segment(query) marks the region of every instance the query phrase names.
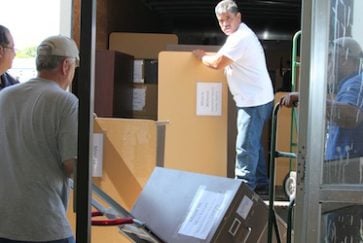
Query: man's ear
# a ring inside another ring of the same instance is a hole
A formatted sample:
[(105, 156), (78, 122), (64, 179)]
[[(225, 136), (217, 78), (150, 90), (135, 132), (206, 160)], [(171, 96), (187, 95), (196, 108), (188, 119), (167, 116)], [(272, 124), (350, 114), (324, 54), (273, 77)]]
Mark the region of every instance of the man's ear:
[(61, 69), (62, 75), (65, 75), (66, 73), (66, 65), (67, 67), (66, 63), (66, 59), (64, 59), (61, 63), (60, 67)]
[(62, 74), (67, 74), (69, 71), (72, 65), (68, 58), (65, 58), (62, 62)]
[(238, 16), (240, 20), (242, 20), (242, 16), (240, 12), (238, 12), (237, 14), (237, 18)]

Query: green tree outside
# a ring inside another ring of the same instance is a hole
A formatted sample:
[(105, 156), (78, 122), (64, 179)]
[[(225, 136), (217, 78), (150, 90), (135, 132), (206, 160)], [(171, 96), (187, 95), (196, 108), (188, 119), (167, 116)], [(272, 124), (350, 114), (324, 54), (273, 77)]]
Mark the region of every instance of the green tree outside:
[(33, 47), (29, 47), (19, 50), (17, 50), (16, 55), (17, 58), (34, 58), (36, 55), (36, 46), (31, 46)]

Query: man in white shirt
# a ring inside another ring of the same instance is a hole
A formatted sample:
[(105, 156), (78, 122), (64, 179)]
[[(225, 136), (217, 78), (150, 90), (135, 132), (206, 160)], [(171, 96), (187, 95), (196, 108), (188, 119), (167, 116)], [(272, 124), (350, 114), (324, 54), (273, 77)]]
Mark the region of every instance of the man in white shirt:
[(215, 12), (221, 29), (227, 36), (227, 40), (220, 50), (215, 54), (208, 54), (203, 50), (194, 50), (193, 54), (198, 58), (207, 66), (214, 69), (224, 69), (231, 94), (232, 94), (238, 110), (237, 121), (236, 157), (235, 176), (243, 181), (253, 190), (262, 194), (267, 194), (269, 181), (267, 175), (265, 156), (262, 144), (262, 136), (264, 125), (271, 115), (274, 97), (272, 84), (267, 70), (265, 56), (263, 49), (256, 35), (246, 24), (241, 21), (241, 14), (236, 3), (232, 0), (223, 0), (216, 5)]

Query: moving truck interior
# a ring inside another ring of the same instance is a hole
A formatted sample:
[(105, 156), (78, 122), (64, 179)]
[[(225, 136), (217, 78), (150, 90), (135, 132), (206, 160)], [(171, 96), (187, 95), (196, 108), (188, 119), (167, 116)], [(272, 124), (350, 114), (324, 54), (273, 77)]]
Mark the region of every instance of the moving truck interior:
[[(104, 190), (129, 212), (133, 213), (147, 221), (145, 231), (159, 239), (170, 233), (166, 228), (158, 234), (157, 219), (147, 216), (148, 207), (165, 209), (165, 221), (161, 219), (159, 223), (171, 226), (175, 223), (166, 224), (174, 214), (166, 201), (176, 199), (182, 192), (171, 182), (158, 184), (173, 173), (186, 173), (181, 181), (195, 173), (201, 177), (224, 178), (234, 181), (235, 136), (236, 132), (235, 122), (236, 110), (222, 70), (210, 70), (194, 60), (190, 50), (201, 48), (213, 53), (219, 50), (226, 38), (219, 28), (214, 9), (218, 1), (101, 0), (91, 3), (73, 2), (72, 36), (82, 45), (92, 47), (89, 53), (84, 53), (85, 57), (95, 57), (95, 64), (85, 62), (86, 67), (80, 69), (78, 83), (95, 70), (94, 87), (77, 83), (74, 88), (97, 117), (89, 116), (86, 108), (83, 119), (92, 126), (84, 131), (87, 155), (89, 131), (104, 134), (102, 177), (91, 177), (93, 185)], [(359, 168), (360, 158), (344, 160), (344, 167), (334, 183), (325, 180), (326, 175), (340, 170), (341, 163), (324, 164), (325, 122), (325, 95), (329, 81), (317, 82), (328, 78), (328, 44), (340, 37), (356, 38), (362, 46), (361, 17), (362, 2), (355, 0), (304, 1), (298, 0), (251, 1), (237, 1), (242, 19), (256, 34), (265, 52), (268, 71), (273, 84), (276, 105), (289, 91), (297, 91), (301, 95), (298, 107), (288, 109), (275, 107), (270, 123), (264, 130), (263, 138), (272, 186), (269, 197), (251, 202), (246, 221), (232, 215), (245, 208), (248, 192), (237, 191), (235, 201), (226, 204), (225, 224), (221, 223), (210, 231), (209, 237), (199, 238), (200, 242), (232, 242), (231, 234), (234, 242), (257, 242), (253, 235), (257, 233), (259, 242), (333, 242), (332, 239), (349, 239), (354, 241), (358, 238), (357, 224), (362, 218), (360, 200), (363, 194), (357, 174), (348, 182), (344, 174)], [(107, 238), (106, 242), (121, 242), (120, 237), (127, 242), (135, 236), (130, 229), (124, 227), (121, 234), (112, 227), (84, 227), (82, 222), (90, 222), (90, 217), (80, 217), (89, 210), (70, 216), (78, 227), (76, 234), (79, 239), (92, 239), (95, 243)], [(218, 88), (220, 113), (198, 116), (198, 88), (200, 84)], [(79, 186), (88, 190), (77, 199), (79, 204), (91, 205), (87, 198), (92, 192), (87, 173), (78, 172), (83, 181)], [(166, 240), (178, 242), (181, 233), (186, 233), (180, 223)], [(206, 195), (203, 189), (192, 190), (193, 186), (186, 183), (193, 195)], [(152, 204), (152, 195), (162, 195), (164, 189), (165, 197)], [(146, 145), (139, 139), (147, 136), (149, 147), (138, 150)], [(182, 238), (182, 242), (194, 242), (195, 238)], [(261, 228), (254, 226), (253, 222), (266, 226)], [(183, 201), (191, 207), (194, 201)], [(185, 216), (195, 212), (189, 208)], [(265, 211), (264, 216), (253, 215)], [(174, 211), (176, 216), (182, 211)]]
[[(267, 195), (259, 195), (235, 176), (237, 120), (237, 110), (224, 69), (210, 69), (194, 56), (192, 50), (202, 49), (211, 54), (218, 52), (228, 38), (221, 30), (214, 10), (220, 0), (73, 0), (71, 10), (71, 36), (80, 48), (80, 63), (70, 90), (79, 98), (78, 162), (67, 214), (77, 243), (155, 242), (182, 243), (213, 242), (217, 243), (262, 242), (362, 242), (363, 204), (363, 156), (352, 156), (363, 144), (361, 140), (333, 148), (342, 155), (332, 159), (326, 157), (330, 140), (345, 128), (353, 137), (360, 132), (355, 129), (361, 125), (362, 98), (363, 76), (363, 55), (360, 47), (355, 53), (348, 48), (338, 57), (331, 54), (349, 44), (336, 40), (353, 40), (363, 47), (363, 0), (235, 0), (243, 22), (254, 31), (265, 53), (267, 70), (272, 83), (274, 103), (272, 114), (262, 132), (262, 141), (270, 183)], [(353, 55), (357, 64), (354, 76), (355, 86), (345, 87), (352, 80), (352, 76), (339, 80), (339, 73)], [(291, 108), (280, 105), (281, 99), (292, 92), (298, 93), (298, 100)], [(340, 126), (338, 119), (355, 123), (353, 127)], [(345, 102), (354, 107), (354, 111), (339, 107)]]

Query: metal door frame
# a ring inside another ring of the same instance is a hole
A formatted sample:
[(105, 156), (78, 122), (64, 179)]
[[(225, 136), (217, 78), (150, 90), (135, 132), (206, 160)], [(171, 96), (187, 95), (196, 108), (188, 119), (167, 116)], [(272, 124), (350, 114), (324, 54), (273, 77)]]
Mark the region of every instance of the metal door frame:
[(322, 184), (322, 178), (324, 155), (325, 121), (325, 111), (327, 76), (327, 56), (329, 38), (330, 0), (304, 0), (302, 7), (302, 24), (300, 84), (299, 125), (298, 138), (299, 136), (297, 171), (296, 206), (295, 212), (294, 227), (295, 242), (321, 242), (321, 227), (322, 203), (361, 203), (363, 200), (363, 191), (362, 186), (356, 185), (338, 185)]

